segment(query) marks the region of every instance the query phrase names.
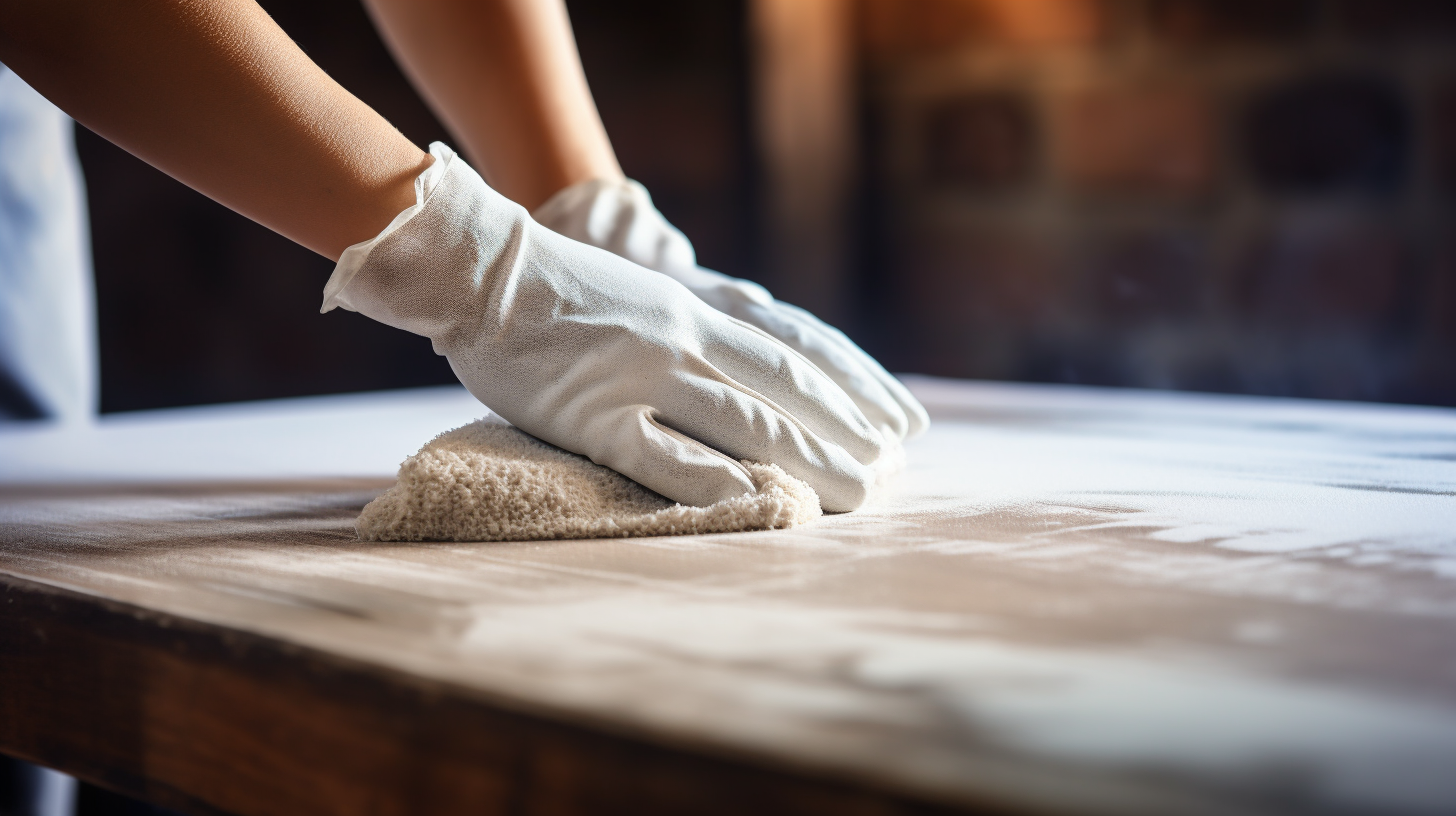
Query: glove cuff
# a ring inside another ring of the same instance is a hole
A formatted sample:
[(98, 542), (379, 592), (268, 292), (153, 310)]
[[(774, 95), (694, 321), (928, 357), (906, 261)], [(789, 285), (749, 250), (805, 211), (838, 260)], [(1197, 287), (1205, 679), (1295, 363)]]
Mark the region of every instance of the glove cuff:
[(422, 211), (452, 162), (459, 157), (453, 150), (441, 142), (435, 142), (430, 145), (430, 153), (434, 161), (414, 181), (415, 203), (404, 209), (377, 235), (369, 240), (351, 245), (341, 255), (331, 276), (325, 285), (320, 313), (327, 313), (337, 307), (342, 307), (350, 311), (358, 311), (345, 294), (348, 285), (358, 272), (374, 247)]
[(639, 265), (675, 277), (682, 270), (692, 270), (696, 264), (695, 254), (690, 241), (664, 218), (652, 203), (649, 193), (640, 183), (629, 179), (599, 179), (580, 182), (559, 192), (532, 213), (533, 220), (565, 237), (608, 251)]
[(524, 209), (489, 187), (473, 168), (442, 144), (431, 145), (439, 172), (421, 175), (416, 184), (417, 201), (377, 237), (350, 248), (338, 265), (325, 291), (324, 311), (339, 305), (394, 327), (433, 339), (438, 353), (458, 339), (457, 332), (476, 333), (502, 306), (492, 295), (515, 265), (520, 253), (531, 243), (528, 233), (534, 227)]

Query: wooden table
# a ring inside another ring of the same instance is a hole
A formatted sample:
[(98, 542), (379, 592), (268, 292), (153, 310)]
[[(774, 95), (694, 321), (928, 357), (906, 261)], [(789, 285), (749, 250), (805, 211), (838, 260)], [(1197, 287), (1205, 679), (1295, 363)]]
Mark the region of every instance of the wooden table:
[(791, 531), (679, 538), (501, 544), (364, 544), (351, 534), (357, 509), (386, 485), (397, 461), (433, 434), (480, 413), (468, 396), (451, 389), (166, 412), (109, 419), (93, 431), (0, 433), (0, 749), (150, 800), (199, 813), (270, 814), (881, 813), (1456, 813), (1456, 411), (953, 382), (914, 380), (936, 426), (912, 445), (901, 486), (874, 507)]

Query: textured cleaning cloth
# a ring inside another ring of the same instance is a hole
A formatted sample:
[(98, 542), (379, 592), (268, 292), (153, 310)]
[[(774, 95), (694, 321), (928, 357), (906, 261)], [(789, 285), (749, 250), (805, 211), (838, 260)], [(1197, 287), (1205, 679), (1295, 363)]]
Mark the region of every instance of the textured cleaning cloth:
[(744, 462), (755, 490), (702, 507), (678, 505), (609, 469), (532, 437), (497, 418), (489, 417), (438, 436), (400, 466), (397, 484), (366, 506), (355, 525), (360, 539), (375, 541), (483, 541), (565, 539), (692, 534), (787, 528), (821, 516), (818, 496), (809, 486), (775, 466)]

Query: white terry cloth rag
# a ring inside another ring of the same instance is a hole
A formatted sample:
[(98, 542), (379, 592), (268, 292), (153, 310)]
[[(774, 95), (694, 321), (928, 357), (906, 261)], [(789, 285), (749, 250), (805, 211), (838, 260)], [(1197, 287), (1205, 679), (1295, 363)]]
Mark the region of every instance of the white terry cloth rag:
[(497, 541), (599, 538), (713, 533), (788, 528), (821, 516), (819, 497), (810, 486), (773, 465), (744, 462), (755, 490), (701, 507), (677, 504), (606, 467), (536, 439), (496, 417), (490, 416), (438, 436), (401, 464), (396, 485), (366, 505), (356, 523), (356, 532), (365, 541)]

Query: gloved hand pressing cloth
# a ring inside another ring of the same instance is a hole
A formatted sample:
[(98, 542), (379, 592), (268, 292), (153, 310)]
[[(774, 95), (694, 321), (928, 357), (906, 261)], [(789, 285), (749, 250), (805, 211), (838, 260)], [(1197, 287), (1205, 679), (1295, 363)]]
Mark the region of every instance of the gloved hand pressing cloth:
[(326, 287), (323, 312), (341, 306), (429, 338), (468, 389), (501, 417), (533, 436), (616, 471), (671, 500), (701, 508), (758, 490), (744, 461), (776, 466), (814, 490), (823, 509), (840, 513), (860, 507), (876, 477), (871, 467), (890, 445), (844, 391), (812, 363), (763, 331), (713, 309), (672, 279), (539, 226), (522, 208), (490, 189), (477, 173), (443, 144), (430, 146), (436, 162), (415, 181), (416, 204), (403, 212), (376, 238), (346, 249)]
[(808, 486), (772, 465), (743, 462), (753, 482), (754, 490), (701, 507), (673, 503), (612, 470), (531, 437), (497, 417), (487, 417), (439, 436), (401, 465), (396, 485), (367, 505), (354, 525), (361, 540), (375, 541), (490, 541), (563, 539), (694, 534), (789, 528), (821, 516), (818, 498)]
[(537, 222), (570, 238), (611, 252), (678, 281), (711, 307), (763, 330), (813, 362), (849, 394), (867, 418), (893, 443), (923, 432), (930, 422), (924, 409), (902, 384), (840, 331), (826, 324), (807, 311), (775, 299), (760, 285), (699, 267), (690, 241), (659, 213), (643, 185), (628, 179), (592, 179), (562, 190), (531, 214)]

